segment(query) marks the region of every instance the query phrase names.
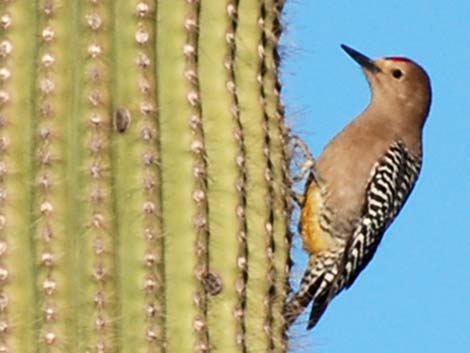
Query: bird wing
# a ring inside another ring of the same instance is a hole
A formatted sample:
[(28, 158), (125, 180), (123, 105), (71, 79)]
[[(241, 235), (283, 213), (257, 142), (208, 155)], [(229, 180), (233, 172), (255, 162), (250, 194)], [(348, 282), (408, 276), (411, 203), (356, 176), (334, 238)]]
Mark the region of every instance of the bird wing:
[(398, 214), (406, 201), (416, 182), (421, 166), (421, 159), (413, 157), (408, 151), (404, 143), (398, 142), (392, 144), (382, 159), (373, 168), (366, 192), (366, 199), (362, 214), (354, 231), (346, 246), (346, 250), (343, 258), (342, 275), (336, 287), (336, 294), (344, 288), (349, 288), (354, 282), (360, 273), (367, 265), (373, 257), (386, 229)]

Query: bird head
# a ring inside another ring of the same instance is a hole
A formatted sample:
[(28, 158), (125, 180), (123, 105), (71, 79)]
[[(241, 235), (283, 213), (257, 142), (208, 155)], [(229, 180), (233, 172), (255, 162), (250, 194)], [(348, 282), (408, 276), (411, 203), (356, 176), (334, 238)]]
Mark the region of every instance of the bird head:
[(431, 100), (431, 91), (430, 80), (424, 69), (412, 60), (405, 57), (386, 57), (373, 60), (361, 53), (345, 45), (341, 45), (342, 49), (346, 51), (362, 68), (371, 88), (372, 94), (371, 105), (376, 109), (382, 109), (393, 115), (397, 114), (409, 116), (410, 119), (417, 119), (421, 126), (424, 124), (429, 111)]

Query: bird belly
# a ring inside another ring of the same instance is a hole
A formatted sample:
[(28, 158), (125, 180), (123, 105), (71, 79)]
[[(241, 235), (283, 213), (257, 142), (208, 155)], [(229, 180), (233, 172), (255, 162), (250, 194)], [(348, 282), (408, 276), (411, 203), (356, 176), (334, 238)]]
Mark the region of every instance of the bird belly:
[(333, 244), (333, 241), (329, 233), (327, 232), (321, 227), (320, 222), (321, 213), (324, 208), (323, 199), (319, 186), (314, 181), (308, 188), (305, 201), (301, 211), (301, 236), (303, 240), (303, 246), (305, 250), (311, 254), (317, 254), (320, 252), (330, 249)]

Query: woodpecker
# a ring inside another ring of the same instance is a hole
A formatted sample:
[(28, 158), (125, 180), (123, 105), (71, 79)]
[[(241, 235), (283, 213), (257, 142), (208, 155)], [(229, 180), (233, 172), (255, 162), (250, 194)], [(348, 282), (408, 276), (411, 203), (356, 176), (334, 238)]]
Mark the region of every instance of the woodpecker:
[(309, 304), (313, 301), (307, 329), (314, 327), (333, 298), (343, 290), (349, 288), (373, 257), (386, 230), (401, 210), (414, 186), (420, 172), (422, 157), (422, 131), (429, 112), (431, 101), (431, 90), (430, 79), (422, 67), (406, 57), (386, 57), (373, 60), (346, 45), (341, 45), (342, 49), (361, 66), (371, 89), (371, 100), (366, 109), (329, 142), (311, 169), (302, 199), (299, 232), (303, 240), (303, 247), (309, 254), (308, 266), (301, 281), (299, 289), (286, 304), (284, 314), (287, 325), (291, 325)]

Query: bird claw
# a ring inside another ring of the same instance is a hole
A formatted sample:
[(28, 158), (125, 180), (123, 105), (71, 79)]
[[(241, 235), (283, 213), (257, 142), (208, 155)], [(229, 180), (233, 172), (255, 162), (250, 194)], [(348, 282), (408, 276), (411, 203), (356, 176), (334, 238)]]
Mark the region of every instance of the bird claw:
[[(294, 169), (299, 172), (292, 174), (292, 179), (294, 183), (299, 182), (305, 178), (307, 174), (313, 172), (315, 164), (315, 160), (308, 148), (301, 138), (296, 135), (291, 135), (290, 140), (292, 144), (292, 149), (291, 149), (293, 157), (292, 159), (293, 161)], [(299, 160), (295, 159), (296, 151), (300, 150), (301, 156), (299, 156)]]
[(305, 198), (304, 195), (296, 193), (295, 191), (292, 191), (292, 199), (297, 203), (299, 207), (303, 207), (302, 206), (304, 203)]
[(300, 181), (305, 178), (306, 175), (310, 172), (311, 172), (314, 167), (315, 163), (315, 161), (310, 159), (307, 159), (300, 167), (300, 169), (299, 173), (295, 176), (294, 177), (294, 182), (296, 182)]

